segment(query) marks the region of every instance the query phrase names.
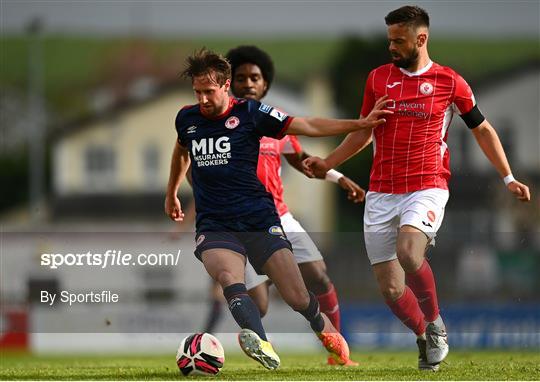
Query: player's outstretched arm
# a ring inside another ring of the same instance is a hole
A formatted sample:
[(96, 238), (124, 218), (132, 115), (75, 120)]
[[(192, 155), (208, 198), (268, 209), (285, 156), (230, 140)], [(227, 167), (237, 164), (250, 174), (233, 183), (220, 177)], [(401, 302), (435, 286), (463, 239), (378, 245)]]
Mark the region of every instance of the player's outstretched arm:
[(369, 130), (370, 134), (372, 129), (386, 122), (384, 118), (387, 115), (393, 114), (393, 111), (383, 109), (389, 101), (386, 95), (378, 100), (370, 113), (366, 118), (362, 118), (355, 120), (344, 120), (321, 118), (294, 118), (287, 130), (287, 134), (298, 135), (304, 135), (314, 137), (318, 137), (338, 135), (360, 130)]
[(288, 163), (294, 168), (299, 171), (303, 173), (302, 161), (310, 156), (305, 152), (303, 150), (302, 152), (291, 154), (283, 154)]
[(310, 157), (303, 161), (303, 172), (309, 177), (315, 177), (320, 178), (324, 177), (330, 169), (338, 166), (362, 150), (370, 144), (372, 140), (372, 132), (369, 130), (361, 130), (348, 134), (342, 142), (325, 160), (318, 157)]
[[(372, 130), (360, 130), (348, 134), (346, 138), (341, 143), (325, 160), (317, 157), (311, 157), (303, 161), (303, 172), (309, 177), (320, 177), (327, 173), (328, 169), (335, 168), (362, 150), (370, 144), (372, 140)], [(374, 111), (382, 107), (392, 100), (387, 100), (386, 97), (381, 97), (376, 103), (371, 113), (365, 118), (370, 118), (373, 112)]]
[[(331, 169), (329, 171), (323, 174), (318, 174), (321, 176), (316, 176), (317, 178), (327, 180), (331, 182), (339, 184), (341, 188), (347, 191), (348, 199), (355, 203), (363, 202), (365, 195), (365, 190), (361, 188), (358, 184), (338, 171)], [(304, 151), (296, 154), (284, 154), (284, 156), (290, 165), (299, 171), (305, 174), (303, 166), (303, 161), (311, 156)], [(315, 176), (308, 176), (312, 178)]]
[(190, 164), (189, 152), (177, 142), (176, 142), (171, 160), (170, 174), (166, 192), (165, 205), (165, 212), (173, 221), (182, 221), (184, 216), (181, 208), (180, 201), (177, 196), (178, 189), (185, 176)]
[(527, 202), (530, 201), (530, 192), (528, 186), (514, 179), (504, 150), (499, 138), (495, 130), (485, 118), (482, 123), (472, 130), (476, 140), (483, 152), (493, 165), (503, 179), (509, 191), (513, 193), (518, 199), (518, 200)]

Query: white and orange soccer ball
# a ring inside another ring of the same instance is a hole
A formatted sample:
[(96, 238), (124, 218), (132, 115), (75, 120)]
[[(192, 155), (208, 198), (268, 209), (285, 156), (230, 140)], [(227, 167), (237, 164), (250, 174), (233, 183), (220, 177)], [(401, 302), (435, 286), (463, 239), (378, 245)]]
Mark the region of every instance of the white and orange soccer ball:
[(222, 345), (218, 339), (212, 335), (207, 333), (195, 333), (183, 339), (177, 351), (176, 360), (179, 370), (184, 376), (193, 375), (214, 375), (218, 374), (224, 363), (225, 357)]

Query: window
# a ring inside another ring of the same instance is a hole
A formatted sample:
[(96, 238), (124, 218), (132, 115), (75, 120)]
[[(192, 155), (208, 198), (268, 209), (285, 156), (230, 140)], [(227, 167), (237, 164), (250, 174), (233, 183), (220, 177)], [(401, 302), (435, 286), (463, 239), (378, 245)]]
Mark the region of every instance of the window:
[(98, 145), (94, 145), (87, 148), (85, 152), (85, 169), (87, 190), (91, 192), (105, 192), (112, 191), (116, 186), (116, 156), (112, 147)]
[(142, 150), (143, 158), (143, 169), (142, 173), (144, 178), (143, 183), (146, 190), (155, 190), (163, 188), (159, 181), (159, 171), (160, 167), (159, 158), (159, 150), (156, 144), (149, 144)]

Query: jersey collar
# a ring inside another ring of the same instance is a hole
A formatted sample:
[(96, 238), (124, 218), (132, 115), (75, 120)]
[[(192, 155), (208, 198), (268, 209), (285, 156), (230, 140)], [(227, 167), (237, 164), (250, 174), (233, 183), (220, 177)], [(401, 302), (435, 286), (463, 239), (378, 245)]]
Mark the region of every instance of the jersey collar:
[(419, 70), (415, 72), (410, 72), (403, 68), (399, 68), (400, 71), (410, 77), (414, 76), (418, 76), (423, 74), (430, 70), (433, 64), (433, 63), (430, 59), (428, 63), (426, 66)]

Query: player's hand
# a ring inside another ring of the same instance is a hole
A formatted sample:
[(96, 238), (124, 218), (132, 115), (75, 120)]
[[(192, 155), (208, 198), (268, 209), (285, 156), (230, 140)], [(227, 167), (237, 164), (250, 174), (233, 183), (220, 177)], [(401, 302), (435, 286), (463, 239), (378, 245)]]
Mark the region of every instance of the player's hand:
[(365, 190), (363, 189), (356, 183), (346, 176), (342, 176), (338, 181), (338, 183), (342, 188), (348, 192), (348, 200), (350, 200), (354, 203), (359, 203), (364, 201), (365, 195)]
[(310, 178), (315, 178), (324, 179), (329, 168), (325, 160), (319, 157), (315, 156), (310, 157), (305, 159), (302, 163), (302, 167), (304, 174)]
[(184, 215), (184, 214), (181, 209), (180, 201), (176, 195), (172, 196), (167, 195), (165, 201), (165, 213), (174, 221), (183, 221)]
[(514, 194), (517, 198), (519, 200), (525, 202), (529, 202), (531, 197), (529, 188), (526, 185), (519, 182), (515, 180), (507, 185), (508, 190)]
[(366, 118), (360, 119), (362, 122), (362, 127), (366, 129), (372, 129), (382, 124), (386, 123), (384, 116), (393, 114), (394, 112), (390, 110), (384, 109), (388, 103), (394, 102), (394, 100), (388, 99), (386, 94), (377, 100), (373, 108)]

